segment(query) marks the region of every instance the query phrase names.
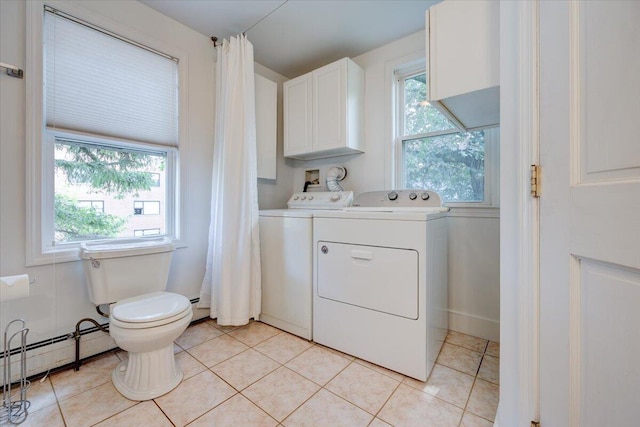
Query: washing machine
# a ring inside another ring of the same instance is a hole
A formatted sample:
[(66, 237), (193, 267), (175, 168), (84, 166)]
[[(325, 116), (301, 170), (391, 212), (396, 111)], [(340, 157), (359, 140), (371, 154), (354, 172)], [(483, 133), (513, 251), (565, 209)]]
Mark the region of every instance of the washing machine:
[(446, 208), (442, 207), (439, 195), (431, 191), (375, 191), (361, 194), (354, 199), (353, 206), (339, 211), (318, 212), (313, 219), (314, 262), (313, 295), (313, 337), (316, 342), (423, 381), (427, 379), (440, 350), (448, 329), (447, 266), (447, 243)]
[(306, 339), (312, 340), (312, 324), (313, 218), (315, 213), (328, 210), (337, 210), (351, 205), (354, 193), (350, 191), (331, 192), (293, 193), (288, 202), (289, 209), (261, 210), (259, 214), (262, 290), (262, 295), (260, 321)]

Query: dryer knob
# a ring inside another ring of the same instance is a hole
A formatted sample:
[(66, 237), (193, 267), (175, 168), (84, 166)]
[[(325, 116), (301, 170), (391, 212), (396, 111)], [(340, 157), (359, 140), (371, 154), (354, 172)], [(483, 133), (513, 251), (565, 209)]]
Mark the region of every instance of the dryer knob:
[(392, 191), (388, 193), (388, 199), (392, 201), (398, 199), (398, 193), (396, 191)]
[(313, 196), (309, 196), (308, 199), (308, 200), (312, 200), (315, 198)]
[(297, 196), (296, 194), (293, 198), (294, 200), (298, 200), (299, 198), (298, 194)]
[(409, 196), (410, 200), (415, 200), (417, 198), (417, 194), (412, 192)]
[(302, 196), (301, 199), (302, 200), (306, 200), (306, 196)]
[(430, 197), (429, 193), (425, 192), (421, 194), (421, 199), (424, 200), (428, 200)]
[(335, 194), (330, 197), (330, 200), (334, 202), (339, 200), (342, 197), (338, 194)]

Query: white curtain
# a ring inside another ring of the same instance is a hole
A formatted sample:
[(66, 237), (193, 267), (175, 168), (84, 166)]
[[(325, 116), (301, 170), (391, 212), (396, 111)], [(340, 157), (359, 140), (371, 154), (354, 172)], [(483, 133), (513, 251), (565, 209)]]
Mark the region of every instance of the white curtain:
[(199, 307), (210, 307), (210, 318), (218, 318), (218, 323), (224, 325), (245, 325), (252, 317), (257, 320), (260, 312), (261, 286), (259, 240), (259, 217), (257, 197), (257, 169), (253, 46), (243, 34), (223, 41), (222, 45), (217, 47), (216, 100), (215, 144), (212, 183), (211, 219), (206, 271), (201, 290)]

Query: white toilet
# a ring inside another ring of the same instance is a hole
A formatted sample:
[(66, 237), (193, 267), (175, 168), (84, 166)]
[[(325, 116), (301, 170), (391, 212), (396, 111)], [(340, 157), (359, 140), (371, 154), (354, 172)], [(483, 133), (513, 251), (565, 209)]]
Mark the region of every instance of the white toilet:
[(106, 243), (82, 243), (80, 253), (86, 275), (90, 301), (96, 305), (110, 304), (110, 334), (118, 346), (128, 352), (128, 359), (121, 362), (112, 372), (112, 380), (118, 391), (127, 398), (135, 401), (149, 400), (169, 392), (181, 382), (183, 374), (174, 358), (173, 341), (181, 335), (189, 324), (193, 315), (190, 300), (183, 296), (165, 291), (171, 259), (175, 247), (168, 238), (161, 239), (117, 241)]

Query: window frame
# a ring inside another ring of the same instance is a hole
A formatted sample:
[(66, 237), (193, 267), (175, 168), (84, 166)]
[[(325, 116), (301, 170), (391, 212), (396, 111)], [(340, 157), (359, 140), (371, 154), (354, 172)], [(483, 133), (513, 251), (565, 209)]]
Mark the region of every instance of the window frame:
[(52, 179), (54, 163), (46, 164), (48, 146), (49, 130), (45, 127), (44, 101), (43, 50), (44, 9), (46, 5), (136, 42), (178, 59), (178, 147), (157, 145), (60, 130), (54, 131), (71, 135), (76, 139), (92, 138), (97, 141), (107, 142), (111, 145), (128, 145), (139, 148), (168, 150), (167, 158), (171, 157), (173, 162), (173, 172), (167, 176), (167, 205), (171, 202), (172, 208), (167, 210), (167, 235), (177, 247), (186, 247), (183, 237), (184, 224), (181, 213), (184, 195), (179, 186), (184, 178), (184, 169), (179, 165), (180, 154), (187, 147), (189, 118), (188, 105), (188, 56), (186, 52), (175, 46), (159, 40), (134, 28), (121, 24), (80, 5), (68, 2), (33, 0), (26, 3), (27, 14), (26, 67), (30, 72), (30, 77), (26, 82), (26, 266), (34, 266), (79, 260), (79, 243), (54, 243), (46, 237), (51, 236), (53, 221), (49, 221), (50, 227), (45, 219), (53, 216), (54, 183)]
[[(397, 66), (393, 71), (393, 88), (392, 92), (393, 112), (393, 152), (394, 162), (392, 182), (394, 188), (405, 189), (405, 172), (404, 141), (463, 133), (449, 117), (445, 116), (451, 123), (451, 129), (411, 135), (404, 135), (405, 117), (404, 80), (427, 72), (425, 58), (415, 61)], [(443, 201), (443, 205), (451, 207), (499, 207), (499, 178), (498, 174), (499, 162), (499, 127), (490, 127), (473, 129), (469, 131), (484, 131), (485, 135), (484, 182), (484, 201)], [(438, 101), (429, 101), (436, 109), (441, 110), (434, 105)]]

